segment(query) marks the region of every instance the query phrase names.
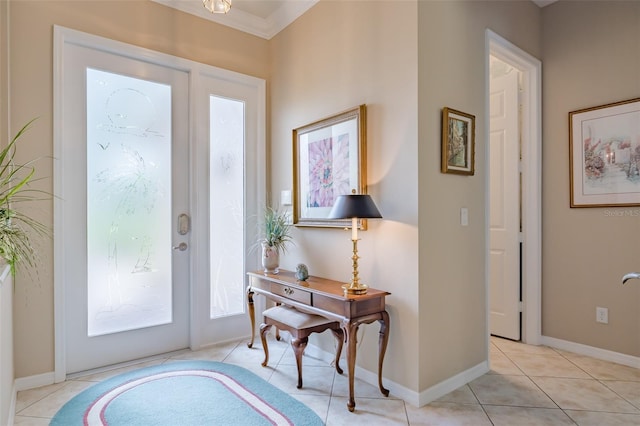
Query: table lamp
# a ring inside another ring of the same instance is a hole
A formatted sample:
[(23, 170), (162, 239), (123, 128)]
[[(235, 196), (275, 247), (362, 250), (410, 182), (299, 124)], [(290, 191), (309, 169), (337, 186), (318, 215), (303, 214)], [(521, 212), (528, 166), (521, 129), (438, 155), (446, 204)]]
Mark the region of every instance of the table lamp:
[(383, 218), (370, 196), (365, 194), (356, 195), (354, 189), (352, 194), (338, 196), (334, 205), (328, 217), (330, 219), (345, 219), (350, 218), (352, 223), (353, 265), (352, 279), (350, 283), (342, 286), (346, 294), (365, 294), (367, 290), (367, 285), (360, 283), (358, 275), (358, 257), (357, 252), (358, 230), (358, 219), (379, 218)]

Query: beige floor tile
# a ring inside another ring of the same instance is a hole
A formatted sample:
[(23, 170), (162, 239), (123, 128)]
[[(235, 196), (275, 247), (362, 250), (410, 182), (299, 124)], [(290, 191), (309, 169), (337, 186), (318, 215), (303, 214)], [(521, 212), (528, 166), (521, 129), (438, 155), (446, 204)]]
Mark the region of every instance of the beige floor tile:
[(18, 412), (17, 414), (23, 416), (52, 418), (63, 405), (79, 393), (89, 387), (95, 385), (93, 382), (67, 381), (64, 386), (40, 400)]
[(27, 407), (49, 395), (65, 386), (65, 382), (50, 385), (18, 392), (16, 399), (16, 413), (18, 413)]
[(396, 399), (380, 399), (356, 398), (356, 406), (354, 412), (349, 412), (347, 408), (347, 402), (346, 398), (338, 397), (332, 397), (330, 402), (326, 425), (329, 426), (357, 426), (361, 425), (368, 426), (376, 426), (380, 425), (391, 426), (407, 426), (408, 424), (404, 401)]
[(465, 385), (457, 389), (438, 399), (437, 402), (444, 402), (462, 404), (479, 404), (478, 400), (473, 393), (468, 385)]
[[(148, 362), (84, 376), (64, 383), (19, 392), (17, 398), (15, 424), (23, 426), (45, 426), (62, 405), (82, 390), (100, 380), (134, 369), (165, 362), (174, 362), (185, 359), (222, 361), (248, 369), (310, 407), (328, 425), (368, 426), (387, 425), (466, 425), (479, 426), (492, 424), (496, 426), (556, 425), (561, 426), (567, 424), (609, 426), (626, 425), (640, 425), (640, 370), (546, 347), (536, 347), (492, 337), (489, 349), (491, 372), (421, 408), (413, 407), (394, 396), (384, 397), (376, 386), (355, 378), (356, 411), (351, 413), (347, 410), (348, 380), (346, 373), (338, 376), (332, 363), (308, 355), (303, 358), (304, 389), (297, 390), (297, 371), (293, 352), (287, 341), (276, 341), (273, 335), (269, 335), (270, 360), (267, 367), (261, 367), (264, 356), (260, 340), (256, 340), (253, 348), (247, 348), (247, 339), (191, 352), (187, 351)], [(346, 362), (342, 360), (342, 367), (346, 370)]]
[(614, 381), (603, 381), (602, 383), (607, 387), (628, 401), (632, 404), (637, 408), (640, 408), (640, 382)]
[(552, 408), (557, 408), (557, 405), (538, 388), (528, 377), (524, 376), (485, 375), (473, 381), (469, 385), (481, 404), (502, 405), (529, 407)]
[(563, 355), (567, 357), (572, 362), (589, 374), (595, 378), (601, 380), (612, 380), (635, 381), (640, 381), (640, 369), (635, 368), (607, 361), (597, 359), (581, 355), (573, 354), (564, 352)]
[(489, 419), (482, 408), (479, 404), (463, 404), (440, 402), (434, 402), (420, 408), (416, 408), (407, 404), (407, 415), (411, 426), (427, 425), (432, 426), (485, 426), (483, 425), (491, 426)]
[(303, 367), (303, 387), (297, 390), (298, 374), (296, 365), (279, 365), (274, 371), (268, 382), (289, 394), (313, 394), (330, 396), (332, 389), (334, 378), (334, 369), (328, 366), (322, 367)]
[(574, 378), (580, 378), (591, 379), (592, 377), (562, 356), (558, 354), (549, 354), (543, 355), (519, 353), (513, 353), (508, 356), (526, 375), (538, 377), (540, 376), (547, 377)]
[(578, 411), (567, 410), (566, 413), (580, 426), (640, 426), (640, 415), (600, 412)]
[[(332, 366), (334, 363), (330, 363), (323, 359), (314, 356), (306, 352), (310, 352), (311, 351), (305, 351), (303, 354), (303, 358), (302, 360), (303, 366)], [(279, 362), (279, 364), (286, 365), (297, 365), (296, 362), (295, 354), (292, 348), (285, 351), (282, 357)], [(346, 370), (346, 360), (342, 359), (340, 361), (340, 365), (343, 370)]]
[(238, 346), (243, 344), (245, 342), (239, 342), (235, 342), (225, 343), (223, 344), (211, 346), (194, 351), (189, 351), (170, 357), (174, 360), (197, 360), (216, 361), (221, 362), (235, 350)]
[(48, 426), (50, 422), (51, 418), (41, 418), (33, 417), (19, 416), (15, 416), (13, 426)]
[(563, 409), (579, 410), (602, 411), (625, 413), (640, 413), (637, 409), (599, 382), (595, 380), (540, 377), (533, 377), (532, 380), (556, 403)]
[[(367, 383), (355, 376), (354, 383), (354, 390), (356, 397), (395, 399), (397, 399), (391, 394), (387, 398), (382, 394), (378, 386)], [(333, 395), (336, 396), (345, 397), (349, 396), (348, 377), (346, 370), (342, 375), (336, 373), (333, 388)]]
[(497, 346), (500, 350), (506, 354), (515, 353), (540, 354), (539, 355), (550, 354), (554, 354), (558, 353), (553, 349), (545, 346), (539, 346), (527, 345), (519, 342), (515, 342), (510, 340), (492, 337), (491, 342)]
[(500, 350), (495, 352), (490, 352), (490, 371), (488, 374), (515, 375), (524, 375), (523, 371), (503, 353)]
[[(258, 338), (251, 348), (248, 348), (246, 344), (239, 344), (224, 360), (224, 362), (235, 364), (245, 364), (254, 363), (259, 365), (264, 361), (265, 355), (260, 339)], [(268, 365), (273, 366), (277, 366), (286, 350), (291, 350), (289, 345), (285, 342), (276, 340), (270, 336), (267, 342), (269, 353), (269, 358)]]
[(561, 409), (541, 408), (532, 408), (514, 407), (486, 405), (484, 408), (494, 426), (553, 426), (576, 425)]

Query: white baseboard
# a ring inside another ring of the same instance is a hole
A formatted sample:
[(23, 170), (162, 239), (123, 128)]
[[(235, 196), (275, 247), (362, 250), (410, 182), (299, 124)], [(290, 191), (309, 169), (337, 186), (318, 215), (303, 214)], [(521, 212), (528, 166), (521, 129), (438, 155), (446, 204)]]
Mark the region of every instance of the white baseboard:
[[(490, 370), (488, 361), (484, 361), (469, 369), (439, 383), (419, 393), (414, 391), (383, 377), (383, 385), (390, 390), (390, 394), (416, 407), (421, 407), (451, 392), (488, 372)], [(305, 354), (322, 360), (329, 363), (333, 362), (334, 358), (334, 354), (325, 351), (314, 345), (310, 344), (305, 350)], [(356, 376), (360, 379), (373, 386), (378, 387), (378, 374), (356, 366)]]
[(35, 388), (50, 385), (55, 383), (55, 376), (54, 372), (47, 373), (19, 378), (15, 379), (14, 386), (16, 392)]
[(541, 336), (541, 344), (554, 348), (570, 352), (620, 364), (636, 368), (640, 368), (640, 358), (604, 349), (594, 347), (582, 344), (564, 340), (546, 336)]
[(421, 392), (418, 407), (421, 407), (451, 392), (485, 374), (490, 370), (488, 361), (484, 361), (470, 368), (455, 375)]
[[(418, 406), (419, 400), (418, 393), (392, 381), (383, 377), (383, 386), (388, 389), (393, 397), (401, 399), (415, 406)], [(332, 365), (336, 355), (333, 353), (327, 352), (315, 345), (309, 344), (305, 349), (304, 355), (322, 360)], [(378, 379), (377, 372), (372, 372), (363, 368), (356, 366), (355, 376), (359, 379), (377, 388), (378, 388)], [(346, 360), (341, 357), (341, 365), (346, 371)]]
[(11, 401), (9, 404), (9, 413), (8, 424), (12, 425), (15, 421), (16, 413), (16, 400), (18, 397), (18, 392), (16, 389), (16, 384), (14, 379), (13, 384), (13, 389), (11, 389)]

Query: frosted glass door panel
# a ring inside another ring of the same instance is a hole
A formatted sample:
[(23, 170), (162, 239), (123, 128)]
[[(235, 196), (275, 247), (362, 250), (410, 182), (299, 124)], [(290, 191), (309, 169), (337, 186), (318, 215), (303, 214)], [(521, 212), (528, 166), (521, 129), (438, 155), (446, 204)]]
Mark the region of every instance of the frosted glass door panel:
[(209, 184), (210, 214), (210, 317), (216, 318), (244, 313), (245, 300), (244, 283), (244, 172), (244, 102), (215, 96), (210, 96), (210, 180)]
[(171, 163), (172, 130), (171, 89), (168, 85), (87, 68), (87, 208), (88, 336), (94, 336), (172, 323), (172, 264), (171, 241), (172, 236)]

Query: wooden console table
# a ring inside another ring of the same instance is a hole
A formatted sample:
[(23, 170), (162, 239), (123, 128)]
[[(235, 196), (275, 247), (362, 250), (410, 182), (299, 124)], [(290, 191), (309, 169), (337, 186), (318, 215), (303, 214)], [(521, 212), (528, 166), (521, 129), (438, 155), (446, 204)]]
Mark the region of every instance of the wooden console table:
[(388, 396), (389, 391), (382, 386), (382, 370), (389, 334), (389, 316), (385, 309), (385, 297), (391, 293), (370, 288), (362, 295), (345, 295), (342, 287), (344, 283), (319, 277), (311, 276), (305, 282), (297, 281), (293, 272), (280, 269), (279, 274), (268, 274), (261, 271), (248, 272), (249, 284), (247, 291), (248, 310), (251, 322), (251, 340), (247, 345), (252, 348), (255, 337), (255, 311), (253, 297), (255, 293), (261, 294), (272, 300), (294, 307), (302, 311), (318, 315), (341, 322), (347, 346), (347, 363), (349, 386), (349, 400), (347, 404), (348, 411), (354, 411), (355, 407), (354, 388), (354, 377), (357, 348), (357, 332), (360, 325), (380, 321), (378, 372), (378, 386), (383, 395)]

